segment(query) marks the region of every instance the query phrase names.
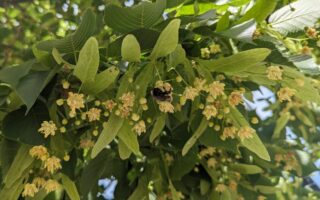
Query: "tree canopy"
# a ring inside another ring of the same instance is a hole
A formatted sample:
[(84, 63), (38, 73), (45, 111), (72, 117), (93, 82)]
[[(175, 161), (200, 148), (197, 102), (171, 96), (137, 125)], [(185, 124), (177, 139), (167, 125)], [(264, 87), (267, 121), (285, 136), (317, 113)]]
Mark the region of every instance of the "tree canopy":
[[(141, 200), (220, 199), (259, 199), (320, 199), (319, 189), (306, 185), (311, 175), (319, 169), (314, 164), (320, 157), (320, 78), (320, 34), (320, 0), (300, 0), (292, 2), (287, 0), (182, 0), (129, 1), (119, 0), (47, 0), (13, 1), (0, 1), (0, 178), (1, 182), (0, 195), (1, 199), (102, 199), (103, 188), (97, 184), (100, 179), (115, 179), (117, 184), (113, 193), (115, 199)], [(266, 110), (273, 114), (266, 116), (257, 115), (255, 92), (267, 89), (272, 96), (261, 100), (268, 104)]]

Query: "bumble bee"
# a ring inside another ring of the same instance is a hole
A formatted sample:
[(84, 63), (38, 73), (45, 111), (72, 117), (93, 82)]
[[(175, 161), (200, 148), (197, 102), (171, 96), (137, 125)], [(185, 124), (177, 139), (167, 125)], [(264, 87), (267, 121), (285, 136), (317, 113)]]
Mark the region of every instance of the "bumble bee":
[(154, 88), (151, 90), (151, 94), (156, 100), (161, 101), (166, 101), (171, 102), (172, 100), (172, 92), (171, 90), (169, 91), (162, 90), (161, 88), (156, 88), (158, 87)]

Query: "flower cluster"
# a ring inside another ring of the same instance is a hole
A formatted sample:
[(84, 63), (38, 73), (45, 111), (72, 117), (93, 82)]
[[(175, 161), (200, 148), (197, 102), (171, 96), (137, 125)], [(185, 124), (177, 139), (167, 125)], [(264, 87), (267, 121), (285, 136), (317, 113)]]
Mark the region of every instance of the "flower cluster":
[(69, 106), (71, 110), (69, 114), (70, 117), (75, 117), (76, 113), (76, 110), (79, 109), (83, 108), (85, 107), (84, 102), (84, 96), (83, 94), (79, 94), (71, 92), (69, 92), (68, 95), (67, 101), (67, 105)]
[(41, 127), (37, 130), (41, 133), (44, 134), (45, 139), (46, 138), (51, 135), (52, 136), (54, 136), (57, 130), (57, 127), (53, 121), (44, 121), (43, 123), (42, 121)]
[(46, 147), (39, 145), (40, 146), (36, 146), (32, 147), (29, 151), (29, 154), (33, 157), (42, 161), (43, 164), (43, 168), (47, 170), (48, 172), (52, 174), (56, 172), (58, 170), (62, 168), (60, 159), (54, 156), (50, 156)]
[(212, 54), (216, 54), (221, 52), (221, 48), (219, 44), (212, 44), (211, 44), (208, 49), (208, 47), (202, 48), (200, 49), (201, 53), (201, 57), (204, 58), (210, 58), (211, 53)]
[(271, 66), (269, 67), (268, 67), (267, 71), (267, 75), (268, 79), (273, 80), (282, 80), (283, 70), (278, 66)]
[(289, 102), (291, 101), (293, 96), (294, 96), (296, 92), (297, 91), (288, 87), (283, 87), (285, 88), (281, 88), (277, 93), (277, 97), (278, 96), (280, 102), (289, 101)]
[(226, 140), (228, 138), (234, 139), (237, 135), (240, 139), (241, 140), (253, 138), (255, 131), (255, 130), (250, 127), (242, 127), (239, 129), (233, 126), (229, 127), (225, 127), (222, 134), (220, 138), (223, 140)]
[(24, 188), (22, 194), (23, 197), (34, 197), (36, 193), (37, 193), (42, 189), (43, 189), (47, 192), (45, 193), (51, 193), (49, 192), (55, 191), (61, 188), (61, 186), (56, 180), (52, 179), (44, 180), (46, 179), (39, 177), (37, 177), (33, 179), (32, 183), (26, 183), (24, 186)]
[(285, 171), (298, 170), (299, 166), (296, 156), (291, 152), (289, 152), (285, 154), (276, 154), (274, 158), (274, 159), (279, 167), (282, 163), (284, 165), (284, 169)]

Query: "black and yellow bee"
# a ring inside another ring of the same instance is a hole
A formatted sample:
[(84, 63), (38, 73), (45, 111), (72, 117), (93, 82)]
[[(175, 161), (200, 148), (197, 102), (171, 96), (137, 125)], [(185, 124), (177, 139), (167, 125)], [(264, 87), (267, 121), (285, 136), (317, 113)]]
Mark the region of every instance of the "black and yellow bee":
[(161, 101), (166, 101), (171, 102), (172, 100), (172, 90), (168, 91), (161, 89), (163, 88), (156, 88), (158, 87), (151, 89), (151, 94), (156, 100)]

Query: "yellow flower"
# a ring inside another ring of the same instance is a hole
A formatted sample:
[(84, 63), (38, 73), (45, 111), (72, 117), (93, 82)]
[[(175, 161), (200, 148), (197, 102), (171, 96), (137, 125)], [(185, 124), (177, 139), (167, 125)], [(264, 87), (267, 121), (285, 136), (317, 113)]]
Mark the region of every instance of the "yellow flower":
[(50, 192), (58, 190), (60, 187), (60, 185), (56, 180), (50, 179), (45, 183), (44, 188), (48, 194), (49, 192), (50, 194)]
[(237, 133), (237, 128), (232, 126), (233, 127), (225, 127), (223, 131), (223, 133), (221, 137), (222, 140), (227, 140), (225, 139), (230, 138), (234, 139)]
[(202, 149), (199, 154), (201, 158), (208, 156), (213, 156), (213, 155), (216, 151), (217, 150), (213, 147), (207, 147), (209, 148)]
[(210, 52), (209, 48), (202, 48), (200, 49), (201, 53), (201, 57), (204, 58), (210, 58)]
[(103, 103), (103, 104), (106, 108), (108, 111), (112, 112), (113, 108), (118, 104), (112, 100), (108, 100)]
[(220, 193), (224, 192), (227, 188), (224, 184), (218, 184), (215, 189), (215, 191), (220, 192)]
[(280, 102), (288, 101), (291, 102), (291, 97), (295, 95), (296, 90), (292, 89), (288, 87), (284, 87), (286, 88), (281, 88), (277, 93), (277, 95), (279, 99)]
[(262, 34), (260, 29), (256, 29), (254, 32), (252, 37), (254, 38), (252, 39), (258, 39)]
[(174, 157), (168, 153), (165, 153), (165, 159), (166, 163), (170, 166), (174, 160)]
[(206, 91), (207, 89), (206, 80), (204, 79), (199, 78), (195, 78), (194, 82), (194, 86), (199, 92), (202, 91)]
[(131, 117), (131, 118), (133, 121), (137, 121), (141, 118), (140, 117), (138, 114), (134, 113), (133, 113)]
[(279, 162), (283, 161), (283, 155), (281, 154), (275, 154), (274, 160), (279, 163)]
[(71, 92), (69, 92), (68, 95), (67, 101), (67, 105), (69, 106), (71, 110), (70, 115), (75, 115), (76, 109), (80, 109), (85, 107), (84, 102), (84, 96), (83, 94), (79, 94)]
[(86, 112), (87, 117), (88, 115), (89, 122), (96, 121), (100, 120), (101, 109), (95, 108), (91, 108), (90, 110)]
[(58, 170), (62, 168), (61, 163), (60, 164), (61, 160), (60, 159), (54, 156), (47, 158), (44, 162), (44, 168), (49, 172), (52, 174)]
[(161, 112), (168, 113), (174, 113), (174, 107), (170, 102), (164, 101), (159, 101), (157, 102), (159, 105), (159, 109)]
[(210, 168), (214, 168), (217, 163), (216, 159), (212, 157), (213, 158), (209, 158), (207, 161), (207, 166)]
[(253, 117), (251, 120), (251, 123), (254, 124), (258, 124), (259, 123), (259, 119), (257, 117)]
[(306, 34), (310, 37), (313, 38), (317, 38), (317, 30), (314, 28), (310, 27), (306, 30)]
[(29, 151), (29, 154), (33, 157), (34, 157), (43, 161), (46, 160), (49, 155), (46, 147), (45, 147), (41, 145), (37, 146), (32, 147)]
[(243, 103), (242, 93), (243, 94), (241, 91), (233, 91), (230, 95), (228, 99), (229, 105), (234, 106), (236, 106), (242, 103)]
[(84, 149), (91, 148), (94, 146), (94, 142), (90, 139), (81, 139), (80, 142), (80, 148)]
[(268, 79), (273, 80), (282, 80), (282, 78), (283, 70), (278, 66), (272, 66), (268, 67), (267, 71), (267, 75)]
[(141, 98), (140, 97), (139, 102), (141, 105), (147, 104), (147, 99), (145, 98)]
[(208, 86), (208, 90), (209, 94), (215, 98), (220, 95), (223, 95), (224, 94), (224, 90), (225, 84), (223, 83), (218, 82), (220, 81), (215, 81)]
[(65, 154), (63, 158), (64, 161), (69, 161), (70, 160), (70, 156), (67, 154)]
[(34, 197), (35, 194), (39, 191), (35, 184), (29, 183), (27, 183), (24, 187), (24, 189), (22, 193), (22, 196), (25, 197), (29, 196), (30, 197)]
[(255, 130), (250, 127), (241, 127), (238, 132), (238, 137), (242, 140), (246, 139), (253, 138), (254, 135), (253, 135), (255, 132)]
[(229, 188), (233, 191), (237, 191), (237, 185), (238, 185), (236, 181), (232, 180), (230, 181), (229, 182)]
[(257, 200), (266, 200), (267, 198), (265, 196), (261, 195), (260, 194), (257, 198)]
[(216, 54), (220, 52), (221, 52), (221, 48), (220, 45), (217, 44), (213, 44), (209, 46), (210, 50), (210, 51), (212, 54)]
[(313, 48), (312, 48), (308, 46), (304, 46), (301, 50), (301, 53), (306, 55), (310, 55), (312, 52)]
[(62, 82), (63, 89), (69, 89), (70, 85), (70, 83), (68, 81), (64, 80)]
[(118, 99), (120, 99), (124, 107), (133, 107), (134, 103), (135, 95), (133, 92), (129, 92), (122, 94), (122, 96)]
[(183, 95), (187, 100), (188, 100), (188, 99), (192, 101), (199, 95), (199, 91), (195, 88), (188, 86), (190, 87), (186, 87), (184, 92)]
[(178, 82), (179, 83), (183, 81), (183, 78), (181, 76), (177, 76), (176, 78), (176, 82)]
[(140, 134), (146, 132), (146, 126), (144, 121), (142, 120), (141, 119), (138, 123), (137, 122), (133, 128), (133, 131), (139, 135), (142, 135)]
[(206, 118), (208, 120), (212, 119), (211, 118), (216, 116), (217, 114), (217, 110), (214, 105), (209, 105), (205, 106), (205, 107), (202, 113)]
[(132, 107), (123, 105), (119, 105), (119, 110), (116, 111), (119, 111), (119, 116), (122, 118), (127, 118), (130, 114), (131, 110), (132, 112)]
[(57, 128), (53, 121), (44, 121), (43, 123), (42, 121), (41, 127), (37, 130), (41, 133), (44, 134), (45, 139), (46, 138), (51, 135), (54, 136), (56, 131), (57, 131)]
[(45, 179), (40, 177), (37, 177), (33, 179), (32, 183), (36, 185), (38, 189), (39, 188), (40, 189), (41, 188), (45, 185), (46, 181)]
[(62, 99), (58, 99), (57, 101), (56, 99), (56, 103), (58, 106), (62, 106), (64, 104), (64, 100)]
[(162, 80), (158, 80), (155, 84), (155, 87), (160, 89), (161, 91), (166, 92), (171, 92), (173, 89), (170, 83), (161, 81)]

